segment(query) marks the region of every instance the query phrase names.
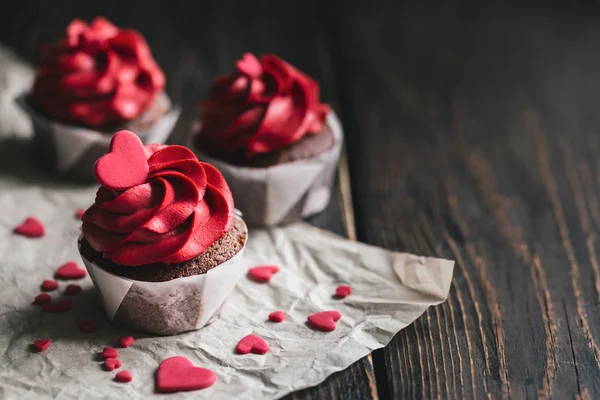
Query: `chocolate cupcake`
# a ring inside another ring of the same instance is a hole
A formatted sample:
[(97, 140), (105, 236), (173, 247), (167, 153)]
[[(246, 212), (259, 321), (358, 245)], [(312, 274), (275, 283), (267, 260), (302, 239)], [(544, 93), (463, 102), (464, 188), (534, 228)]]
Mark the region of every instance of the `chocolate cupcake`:
[(340, 123), (328, 105), (320, 102), (318, 84), (300, 71), (274, 55), (264, 55), (259, 58), (247, 53), (236, 65), (236, 71), (232, 74), (216, 78), (210, 90), (208, 99), (200, 104), (200, 121), (190, 140), (190, 146), (200, 158), (217, 166), (229, 183), (238, 208), (243, 212), (248, 223), (255, 226), (280, 224), (293, 222), (323, 210), (329, 202), (343, 139), (343, 133)]
[(34, 144), (38, 159), (57, 174), (73, 179), (87, 181), (93, 179), (93, 166), (95, 161), (108, 150), (111, 134), (117, 130), (128, 129), (136, 131), (144, 143), (165, 142), (179, 116), (179, 109), (172, 106), (168, 97), (164, 92), (165, 76), (152, 57), (146, 42), (138, 31), (117, 28), (105, 19), (98, 17), (89, 25), (80, 20), (74, 20), (68, 25), (64, 37), (57, 43), (43, 47), (41, 60), (31, 92), (22, 95), (18, 101), (31, 116), (34, 126)]
[(236, 214), (231, 193), (225, 180), (219, 171), (209, 164), (199, 161), (193, 153), (185, 147), (154, 144), (145, 146), (136, 135), (128, 131), (120, 131), (113, 136), (109, 153), (99, 158), (94, 167), (94, 173), (101, 186), (97, 192), (95, 202), (83, 215), (82, 233), (78, 245), (84, 262), (102, 297), (108, 318), (117, 325), (157, 334), (168, 335), (201, 328), (220, 306), (245, 271), (241, 258), (247, 239), (247, 228), (240, 216)]

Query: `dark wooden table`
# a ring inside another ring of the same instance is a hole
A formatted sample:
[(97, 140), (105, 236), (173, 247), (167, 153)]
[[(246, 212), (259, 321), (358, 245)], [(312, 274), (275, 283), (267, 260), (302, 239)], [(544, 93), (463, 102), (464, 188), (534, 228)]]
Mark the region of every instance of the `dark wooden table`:
[(189, 131), (195, 115), (195, 103), (205, 96), (212, 76), (229, 71), (242, 52), (275, 52), (322, 82), (323, 97), (340, 113), (346, 130), (346, 162), (341, 162), (338, 194), (327, 211), (312, 221), (349, 237), (388, 248), (455, 259), (457, 264), (448, 302), (429, 310), (414, 324), (398, 334), (388, 346), (330, 378), (320, 386), (294, 394), (292, 398), (548, 398), (600, 398), (600, 270), (598, 234), (600, 229), (600, 13), (594, 1), (563, 2), (486, 2), (464, 1), (432, 2), (298, 1), (184, 1), (108, 0), (102, 1), (6, 1), (0, 8), (0, 39), (33, 62), (38, 44), (57, 39), (71, 18), (104, 15), (118, 25), (137, 28), (146, 36), (160, 65), (168, 76), (168, 93), (185, 108), (173, 140), (181, 140)]

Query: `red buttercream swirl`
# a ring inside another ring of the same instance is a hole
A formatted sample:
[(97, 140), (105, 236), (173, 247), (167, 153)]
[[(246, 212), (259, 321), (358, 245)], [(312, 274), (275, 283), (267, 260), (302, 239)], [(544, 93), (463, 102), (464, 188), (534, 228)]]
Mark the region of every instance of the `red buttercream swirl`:
[(136, 266), (153, 263), (173, 264), (192, 259), (204, 251), (231, 229), (234, 219), (234, 206), (230, 189), (219, 171), (209, 164), (200, 162), (192, 152), (183, 146), (145, 145), (146, 158), (149, 166), (149, 173), (145, 182), (119, 192), (102, 187), (97, 191), (95, 203), (82, 216), (83, 225), (82, 230), (86, 239), (95, 250), (102, 252), (104, 257), (124, 266)]
[(274, 55), (262, 55), (259, 61), (254, 55), (247, 53), (237, 63), (237, 72), (216, 78), (211, 88), (208, 100), (200, 104), (202, 126), (200, 135), (218, 148), (231, 152), (243, 150), (247, 157), (278, 150), (298, 141), (308, 134), (316, 134), (322, 131), (323, 123), (329, 110), (329, 105), (319, 102), (319, 87), (316, 82), (289, 64)]
[(139, 116), (165, 87), (165, 76), (154, 60), (145, 39), (136, 31), (127, 29), (119, 29), (103, 18), (98, 17), (89, 25), (78, 19), (71, 22), (67, 28), (64, 38), (57, 44), (47, 46), (42, 53), (42, 61), (32, 90), (31, 99), (33, 103), (48, 115), (65, 122), (95, 128), (110, 127)]

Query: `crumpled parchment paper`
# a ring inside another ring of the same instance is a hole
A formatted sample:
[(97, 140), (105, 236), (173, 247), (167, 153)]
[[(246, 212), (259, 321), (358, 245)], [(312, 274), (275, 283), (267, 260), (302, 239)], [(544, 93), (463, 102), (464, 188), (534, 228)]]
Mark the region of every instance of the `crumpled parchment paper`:
[[(73, 399), (178, 398), (243, 399), (276, 398), (296, 390), (316, 385), (333, 373), (346, 368), (375, 349), (385, 346), (395, 334), (419, 317), (430, 306), (446, 300), (454, 262), (394, 252), (350, 241), (302, 223), (271, 230), (251, 230), (245, 257), (248, 266), (273, 263), (282, 267), (268, 284), (256, 283), (244, 277), (208, 325), (197, 331), (170, 337), (155, 337), (116, 328), (106, 320), (100, 299), (89, 277), (78, 282), (85, 290), (73, 298), (74, 308), (65, 314), (43, 313), (31, 303), (43, 279), (51, 278), (55, 269), (66, 261), (75, 260), (82, 265), (77, 249), (80, 222), (74, 216), (75, 209), (92, 204), (96, 188), (55, 182), (31, 163), (29, 138), (18, 132), (0, 132), (0, 399), (35, 399), (50, 398)], [(155, 371), (161, 360), (174, 355), (185, 355), (196, 365), (214, 370), (218, 381), (211, 387), (201, 391), (164, 395), (155, 393)], [(132, 371), (134, 381), (125, 384), (112, 381), (116, 371), (104, 372), (99, 354), (105, 346), (115, 346), (118, 337), (131, 333), (137, 340), (131, 348), (119, 350), (122, 368)], [(331, 309), (340, 311), (343, 316), (334, 332), (326, 333), (313, 330), (305, 324), (310, 313)], [(233, 352), (238, 341), (250, 332), (260, 335), (269, 343), (271, 350), (265, 355), (238, 355)], [(38, 217), (47, 227), (46, 236), (38, 240), (14, 235), (12, 229), (29, 214)], [(33, 339), (52, 339), (51, 348), (39, 354), (30, 349)], [(354, 292), (345, 300), (332, 297), (338, 284), (350, 284)], [(77, 322), (95, 320), (98, 326), (94, 333), (82, 333), (77, 328)], [(267, 322), (267, 315), (273, 310), (283, 310), (287, 317), (282, 324)], [(4, 110), (0, 109), (0, 118), (4, 118)], [(60, 291), (67, 286), (61, 282)]]

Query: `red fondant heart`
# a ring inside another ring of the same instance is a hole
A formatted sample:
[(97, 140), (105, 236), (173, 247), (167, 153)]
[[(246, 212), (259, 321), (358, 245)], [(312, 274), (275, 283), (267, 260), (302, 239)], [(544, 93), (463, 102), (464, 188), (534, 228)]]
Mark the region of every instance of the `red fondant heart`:
[(20, 225), (15, 228), (15, 233), (28, 237), (34, 238), (41, 237), (45, 236), (45, 228), (43, 224), (37, 218), (33, 217), (27, 217)]
[(115, 349), (111, 347), (105, 347), (103, 350), (102, 355), (105, 359), (114, 358), (118, 358), (118, 351)]
[(96, 323), (93, 321), (82, 321), (78, 323), (78, 328), (79, 326), (80, 331), (87, 333), (91, 333), (95, 331), (96, 327)]
[(80, 208), (76, 210), (75, 214), (75, 218), (77, 219), (81, 219), (86, 210), (81, 208)]
[(40, 293), (35, 297), (34, 302), (33, 304), (38, 305), (39, 305), (50, 302), (51, 301), (51, 297), (49, 294), (45, 293)]
[(158, 391), (167, 393), (172, 392), (187, 391), (203, 389), (211, 386), (216, 380), (216, 376), (213, 371), (205, 368), (196, 367), (186, 358), (182, 356), (175, 356), (162, 361), (158, 368), (156, 381)]
[(71, 280), (80, 279), (84, 278), (87, 274), (86, 270), (79, 268), (75, 262), (71, 261), (66, 263), (59, 267), (55, 274), (55, 279), (67, 280)]
[(108, 371), (112, 371), (121, 367), (122, 365), (121, 361), (115, 358), (108, 358), (110, 359), (106, 359), (104, 363), (104, 369)]
[(308, 321), (310, 325), (319, 330), (328, 332), (336, 330), (336, 323), (342, 316), (340, 312), (332, 310), (333, 311), (324, 311), (313, 314), (308, 317)]
[(79, 294), (82, 290), (81, 286), (80, 286), (76, 284), (70, 284), (65, 288), (64, 295), (66, 295), (71, 296)]
[(115, 379), (116, 381), (124, 383), (132, 381), (132, 375), (130, 371), (126, 370), (122, 371), (120, 371), (120, 372), (116, 374)]
[(143, 144), (137, 135), (129, 131), (123, 130), (116, 133), (111, 140), (109, 152), (97, 160), (94, 167), (95, 178), (105, 187), (112, 190), (124, 190), (143, 183), (146, 181), (149, 171), (149, 167), (147, 162)]
[(337, 297), (342, 298), (344, 298), (351, 294), (352, 290), (352, 289), (350, 286), (346, 285), (341, 285), (337, 287), (335, 292)]
[(41, 286), (41, 290), (45, 292), (47, 292), (55, 290), (58, 288), (58, 284), (56, 281), (52, 280), (44, 280)]
[(264, 354), (269, 351), (269, 346), (262, 338), (258, 336), (253, 334), (249, 334), (240, 340), (236, 347), (236, 352), (239, 354), (247, 354), (251, 352), (255, 354)]
[(33, 343), (34, 347), (39, 351), (43, 351), (49, 348), (51, 341), (48, 339), (40, 339), (38, 340), (34, 340)]
[(280, 323), (278, 322), (282, 322), (285, 318), (285, 315), (283, 311), (275, 311), (271, 313), (270, 313), (268, 317), (270, 321)]
[(126, 336), (119, 338), (119, 340), (118, 341), (121, 347), (126, 348), (130, 346), (134, 343), (134, 338), (131, 336)]
[(42, 304), (42, 311), (47, 312), (51, 312), (60, 313), (68, 311), (72, 308), (72, 304), (70, 300), (60, 300), (60, 301)]
[(254, 267), (249, 269), (248, 274), (251, 278), (257, 281), (262, 282), (269, 282), (273, 275), (279, 272), (279, 267), (270, 265), (266, 266), (260, 266)]

